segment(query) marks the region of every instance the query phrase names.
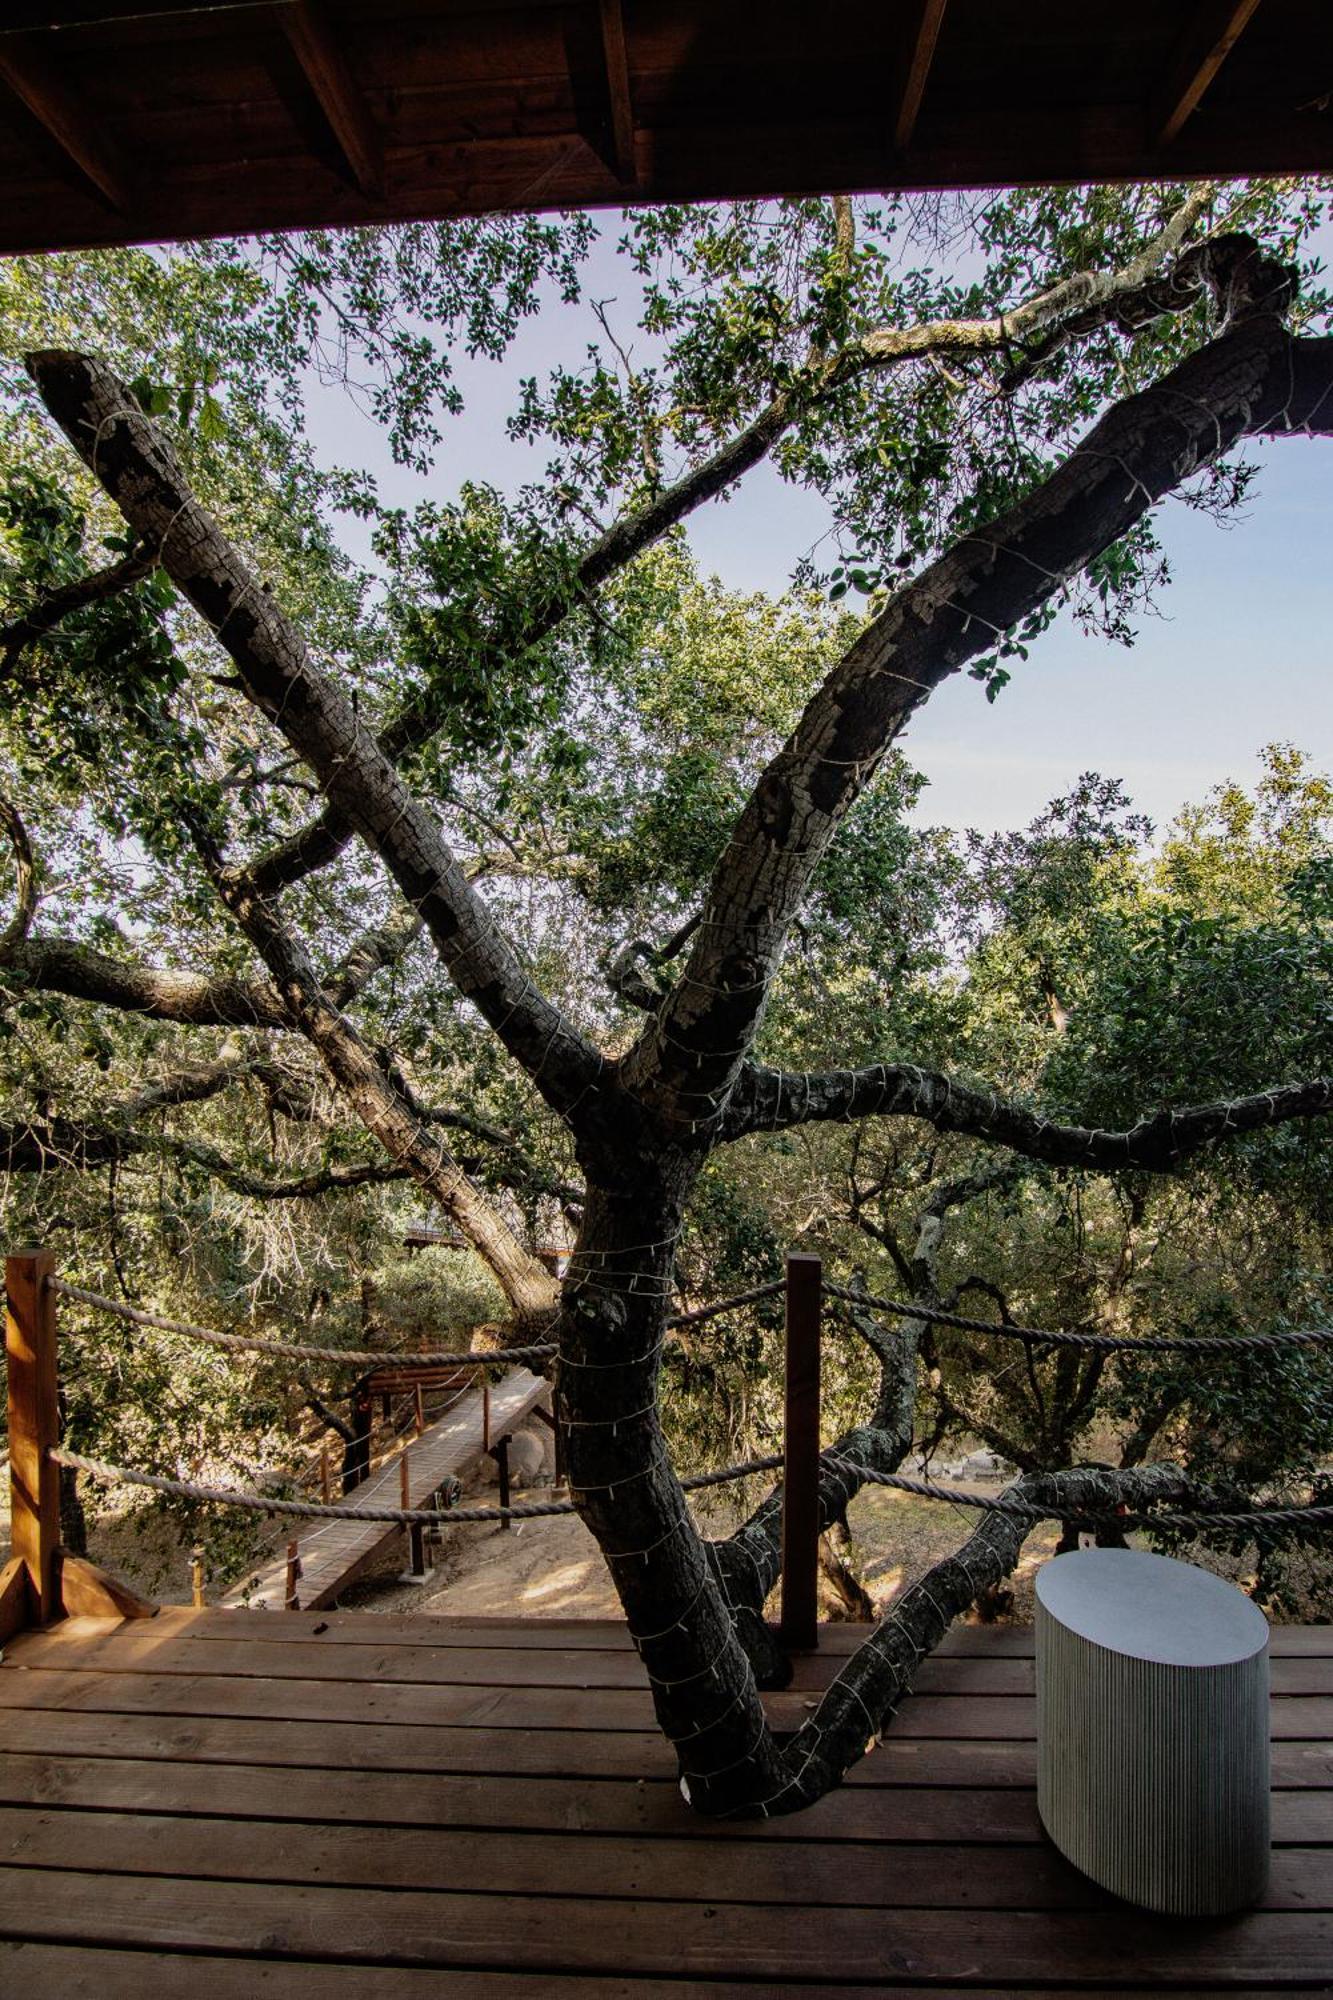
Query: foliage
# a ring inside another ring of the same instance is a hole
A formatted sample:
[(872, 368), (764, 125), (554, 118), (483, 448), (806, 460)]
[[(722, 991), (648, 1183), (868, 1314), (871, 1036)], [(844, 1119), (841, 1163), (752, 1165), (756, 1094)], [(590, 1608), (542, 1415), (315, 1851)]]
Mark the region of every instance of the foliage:
[[(437, 718), (406, 765), (537, 982), (615, 1053), (639, 1027), (639, 1007), (609, 975), (630, 945), (661, 983), (756, 776), (846, 650), (921, 564), (1028, 493), (1115, 398), (1149, 385), (1205, 337), (1207, 304), (1015, 353), (1008, 345), (868, 366), (866, 344), (934, 320), (985, 320), (1072, 274), (1128, 264), (1180, 207), (1185, 190), (1164, 186), (841, 204), (816, 201), (634, 211), (609, 239), (589, 217), (531, 218), (10, 262), (0, 273), (0, 586), (9, 619), (130, 552), (122, 527), (40, 420), (19, 356), (35, 343), (96, 347), (161, 422), (197, 490), (374, 729), (418, 700)], [(797, 1069), (894, 1059), (944, 1069), (1063, 1118), (1100, 1126), (1329, 1069), (1333, 791), (1291, 748), (1273, 748), (1256, 794), (1229, 785), (1186, 813), (1158, 847), (1116, 781), (1088, 772), (1026, 831), (993, 841), (919, 826), (923, 778), (892, 752), (825, 854), (771, 998), (759, 1052)], [(386, 1341), (496, 1315), (499, 1300), (477, 1264), (404, 1270), (395, 1250), (415, 1198), (394, 1184), (278, 1201), (245, 1185), (350, 1170), (374, 1149), (304, 1042), (254, 1027), (188, 1029), (30, 985), (19, 963), (0, 966), (0, 1111), (10, 1126), (132, 1128), (139, 1150), (90, 1172), (55, 1150), (47, 1173), (15, 1182), (10, 1224), (54, 1241), (81, 1277), (199, 1319), (314, 1324), (336, 1344), (364, 1339), (369, 1286)], [(6, 662), (0, 786), (35, 836), (43, 884), (37, 934), (167, 967), (252, 978), (255, 966), (202, 869), (189, 829), (205, 813), (234, 866), (253, 861), (306, 823), (317, 788), (237, 689), (212, 640), (158, 572), (65, 618)], [(1299, 1126), (1259, 1135), (1153, 1184), (1021, 1165), (947, 1206), (934, 1280), (943, 1294), (1040, 1322), (1143, 1331), (1279, 1324), (1326, 1308), (1331, 1184), (1327, 1140)], [(1159, 1441), (1252, 1487), (1312, 1477), (1333, 1450), (1318, 1361), (1222, 1366), (1203, 1380), (1159, 1364), (997, 1366), (966, 1339), (939, 1336), (923, 1370), (921, 1437), (987, 1436), (1020, 1464)], [(989, 1157), (978, 1142), (879, 1123), (755, 1138), (712, 1160), (695, 1190), (678, 1256), (681, 1289), (695, 1300), (768, 1279), (791, 1242), (813, 1243), (898, 1290), (920, 1279), (917, 1241), (927, 1204)], [(580, 1169), (568, 1137), (418, 941), (349, 998), (366, 1045), (454, 1140), (464, 1169), (529, 1244), (578, 1221)], [(280, 1470), (302, 1397), (290, 1378), (119, 1333), (71, 1315), (70, 1439), (172, 1469)], [(402, 464), (430, 470), (464, 402), (455, 353), (502, 364), (532, 312), (585, 298), (614, 250), (617, 296), (590, 305), (587, 359), (516, 385), (507, 430), (544, 460), (529, 484), (460, 483), (411, 508), (387, 508), (366, 473), (323, 465), (307, 437), (308, 400), (329, 378), (364, 401)], [(776, 473), (824, 500), (829, 526), (779, 597), (737, 592), (697, 570), (683, 528), (651, 536), (595, 591), (580, 580), (587, 549), (777, 410)], [(678, 1342), (667, 1369), (671, 1440), (687, 1465), (769, 1441), (778, 1411), (774, 1313), (760, 1310)], [(1059, 610), (1122, 644), (1170, 581), (1150, 519), (971, 668), (994, 700)], [(382, 870), (354, 844), (338, 865), (285, 888), (281, 904), (332, 985), (351, 940), (393, 909)], [(1199, 228), (1252, 227), (1278, 255), (1307, 258), (1320, 192), (1264, 182), (1214, 191)], [(236, 1072), (220, 1091), (133, 1111), (143, 1081), (212, 1062)], [(851, 1344), (831, 1357), (827, 1421), (850, 1422), (871, 1392), (869, 1361)], [(1192, 502), (1224, 515), (1244, 497), (1250, 471), (1237, 454), (1196, 481)], [(1328, 303), (1308, 267), (1300, 323), (1323, 325)]]

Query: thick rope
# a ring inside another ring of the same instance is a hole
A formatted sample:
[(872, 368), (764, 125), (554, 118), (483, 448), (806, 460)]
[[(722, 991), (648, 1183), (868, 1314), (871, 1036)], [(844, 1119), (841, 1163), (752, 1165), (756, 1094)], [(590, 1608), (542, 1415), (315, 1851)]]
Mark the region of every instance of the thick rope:
[(145, 1311), (92, 1291), (54, 1279), (50, 1281), (57, 1293), (139, 1325), (202, 1341), (223, 1348), (307, 1360), (323, 1360), (361, 1366), (484, 1366), (523, 1363), (549, 1358), (558, 1352), (554, 1343), (536, 1343), (519, 1347), (478, 1351), (359, 1350), (335, 1348), (222, 1332)]
[[(364, 1366), (395, 1364), (443, 1366), (458, 1365), (524, 1364), (553, 1357), (559, 1350), (553, 1341), (487, 1351), (447, 1352), (343, 1349), (223, 1332), (145, 1311), (118, 1300), (54, 1278), (50, 1282), (57, 1293), (139, 1325), (192, 1338), (226, 1349), (304, 1360), (322, 1360)], [(782, 1293), (784, 1281), (778, 1280), (714, 1304), (672, 1316), (666, 1321), (667, 1329), (692, 1326)]]
[(1264, 1507), (1235, 1511), (1121, 1513), (1097, 1514), (1084, 1509), (1060, 1509), (1002, 1496), (984, 1496), (893, 1473), (882, 1472), (826, 1453), (820, 1459), (825, 1467), (860, 1478), (863, 1482), (899, 1490), (921, 1497), (983, 1511), (992, 1511), (1037, 1521), (1054, 1520), (1098, 1526), (1171, 1528), (1189, 1530), (1204, 1527), (1249, 1527), (1257, 1525), (1333, 1525), (1333, 1505), (1307, 1505), (1287, 1507)]
[[(210, 1503), (302, 1518), (378, 1522), (403, 1525), (460, 1525), (575, 1514), (573, 1501), (520, 1503), (506, 1508), (409, 1509), (386, 1507), (343, 1507), (335, 1504), (283, 1499), (132, 1470), (51, 1446), (46, 1456), (56, 1464), (78, 1470), (106, 1484), (128, 1484)], [(957, 1506), (1017, 1516), (1033, 1523), (1050, 1519), (1082, 1524), (1181, 1529), (1267, 1525), (1325, 1525), (1333, 1523), (1333, 1504), (1195, 1513), (1133, 1513), (1091, 1514), (1086, 1507), (1061, 1509), (1000, 1496), (983, 1496), (896, 1474), (877, 1471), (825, 1454), (821, 1464), (864, 1481)], [(781, 1465), (781, 1457), (773, 1456), (682, 1479), (681, 1487), (692, 1490), (717, 1485)]]
[[(126, 1468), (51, 1446), (47, 1454), (51, 1462), (83, 1472), (104, 1484), (137, 1486), (203, 1502), (301, 1518), (410, 1525), (460, 1525), (530, 1519), (577, 1513), (574, 1501), (526, 1502), (504, 1507), (425, 1509), (365, 1506), (359, 1507), (267, 1496), (241, 1489), (217, 1487)], [(681, 1487), (691, 1490), (720, 1485), (782, 1465), (781, 1456), (770, 1456), (682, 1479)]]
[(706, 1306), (670, 1316), (665, 1323), (667, 1330), (697, 1325), (723, 1314), (767, 1299), (782, 1293), (785, 1288), (785, 1280), (778, 1279), (749, 1291)]
[(1064, 1346), (1099, 1352), (1189, 1352), (1234, 1353), (1294, 1346), (1312, 1347), (1333, 1344), (1333, 1328), (1286, 1329), (1271, 1333), (1183, 1336), (1123, 1336), (1042, 1329), (1017, 1324), (978, 1319), (919, 1304), (883, 1298), (834, 1285), (824, 1286), (826, 1295), (838, 1301), (957, 1330), (1019, 1340), (1035, 1346)]

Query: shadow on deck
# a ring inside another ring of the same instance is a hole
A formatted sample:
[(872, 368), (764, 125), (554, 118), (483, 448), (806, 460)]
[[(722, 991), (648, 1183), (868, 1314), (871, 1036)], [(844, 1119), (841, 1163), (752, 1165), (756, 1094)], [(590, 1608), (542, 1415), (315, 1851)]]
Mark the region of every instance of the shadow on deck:
[[(637, 1660), (620, 1626), (165, 1608), (154, 1620), (122, 1624), (80, 1619), (11, 1642), (0, 1671), (0, 1990), (37, 1996), (228, 2000), (262, 1993), (292, 2000), (520, 2000), (530, 1995), (661, 2000), (684, 1991), (775, 1997), (808, 1985), (827, 1996), (857, 1992), (1333, 1992), (1333, 1626), (1274, 1631), (1274, 1872), (1264, 1908), (1239, 1918), (1185, 1923), (1143, 1916), (1090, 1887), (1044, 1841), (1036, 1815), (1032, 1634), (958, 1627), (930, 1662), (884, 1743), (837, 1793), (799, 1817), (719, 1828), (693, 1818), (679, 1797)], [(855, 1639), (843, 1626), (800, 1666), (795, 1690), (769, 1699), (779, 1725), (795, 1724)]]

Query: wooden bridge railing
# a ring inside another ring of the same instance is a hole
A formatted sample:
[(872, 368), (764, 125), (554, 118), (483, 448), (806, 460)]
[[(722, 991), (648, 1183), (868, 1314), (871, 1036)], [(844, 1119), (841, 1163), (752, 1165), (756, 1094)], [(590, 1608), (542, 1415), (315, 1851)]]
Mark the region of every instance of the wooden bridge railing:
[(12, 1557), (0, 1573), (0, 1643), (17, 1629), (77, 1614), (129, 1617), (149, 1616), (159, 1608), (92, 1564), (63, 1550), (60, 1540), (60, 1470), (48, 1454), (59, 1442), (59, 1408), (54, 1254), (48, 1250), (30, 1250), (7, 1257), (5, 1264), (6, 1298), (5, 1333)]
[[(60, 1443), (55, 1268), (51, 1250), (28, 1250), (5, 1259), (6, 1301), (5, 1335), (13, 1557), (0, 1573), (0, 1639), (27, 1624), (47, 1623), (73, 1612), (122, 1617), (150, 1615), (158, 1608), (97, 1567), (63, 1550), (60, 1540), (60, 1471), (49, 1454)], [(790, 1651), (811, 1650), (817, 1645), (820, 1416), (820, 1334), (823, 1292), (822, 1263), (816, 1256), (793, 1254), (787, 1258), (785, 1288), (786, 1364), (780, 1636)], [(483, 1447), (498, 1463), (501, 1508), (509, 1507), (508, 1433), (491, 1436), (489, 1387), (483, 1391)], [(289, 1551), (288, 1600), (295, 1598), (300, 1554), (294, 1542)], [(416, 1429), (424, 1419), (419, 1384), (406, 1385), (410, 1386)], [(421, 1567), (420, 1543), (413, 1542), (413, 1569)], [(193, 1591), (200, 1597), (200, 1566), (196, 1560)], [(322, 1461), (321, 1485), (329, 1487), (328, 1468)], [(559, 1429), (557, 1442), (557, 1477), (560, 1471)]]

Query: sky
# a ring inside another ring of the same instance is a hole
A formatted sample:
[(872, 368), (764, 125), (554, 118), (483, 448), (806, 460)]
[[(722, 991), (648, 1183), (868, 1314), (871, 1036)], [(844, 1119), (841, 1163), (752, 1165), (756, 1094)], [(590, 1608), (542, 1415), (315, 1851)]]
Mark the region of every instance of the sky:
[[(1333, 510), (1333, 441), (1295, 438), (1251, 447), (1261, 469), (1244, 507), (1225, 527), (1173, 500), (1156, 519), (1173, 577), (1157, 616), (1144, 619), (1132, 650), (1083, 636), (1064, 614), (1036, 643), (993, 705), (977, 682), (957, 675), (934, 694), (903, 739), (903, 748), (930, 783), (914, 816), (919, 823), (993, 830), (1022, 827), (1087, 770), (1122, 779), (1137, 806), (1162, 827), (1221, 781), (1254, 782), (1265, 743), (1295, 742), (1323, 772), (1333, 768), (1333, 574), (1328, 553)], [(384, 501), (402, 505), (450, 495), (468, 478), (511, 489), (541, 475), (545, 449), (510, 443), (503, 430), (519, 376), (582, 363), (589, 332), (587, 313), (552, 301), (523, 327), (503, 364), (457, 362), (455, 375), (467, 401), (464, 416), (448, 420), (435, 472), (422, 478), (393, 465), (382, 434), (340, 391), (311, 388), (311, 437), (320, 460), (364, 465), (376, 474)], [(825, 504), (761, 466), (724, 502), (715, 502), (691, 516), (687, 533), (701, 565), (733, 588), (782, 592), (795, 561), (828, 533)], [(634, 301), (611, 256), (613, 221), (589, 269), (592, 295), (620, 300), (617, 325), (629, 324)]]

